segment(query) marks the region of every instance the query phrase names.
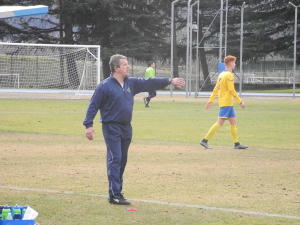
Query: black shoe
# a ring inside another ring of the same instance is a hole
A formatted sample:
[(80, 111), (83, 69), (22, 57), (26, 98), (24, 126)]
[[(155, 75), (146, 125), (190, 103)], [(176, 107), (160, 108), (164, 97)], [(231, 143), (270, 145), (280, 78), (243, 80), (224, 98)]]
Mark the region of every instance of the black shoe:
[(129, 205), (131, 204), (121, 193), (119, 196), (115, 197), (110, 197), (109, 199), (109, 203), (113, 204), (122, 205)]
[(122, 194), (124, 193), (120, 193), (120, 197), (125, 200), (127, 200), (127, 198)]
[(146, 108), (150, 107), (149, 106), (149, 101), (147, 97), (144, 97), (144, 103)]
[(205, 139), (204, 139), (200, 141), (200, 145), (204, 147), (206, 149), (211, 149), (208, 144), (208, 141)]
[(234, 149), (246, 149), (249, 147), (247, 146), (242, 145), (238, 142), (234, 144)]

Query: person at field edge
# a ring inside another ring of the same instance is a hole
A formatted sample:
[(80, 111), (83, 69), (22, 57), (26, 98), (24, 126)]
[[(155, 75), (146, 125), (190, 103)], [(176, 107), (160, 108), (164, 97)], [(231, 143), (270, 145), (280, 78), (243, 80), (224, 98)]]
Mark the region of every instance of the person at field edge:
[(236, 61), (236, 57), (228, 55), (224, 59), (226, 70), (219, 75), (217, 82), (210, 97), (208, 102), (205, 106), (206, 109), (209, 109), (212, 105), (214, 101), (216, 96), (218, 96), (218, 101), (220, 109), (219, 116), (217, 120), (211, 127), (205, 137), (201, 140), (200, 145), (202, 145), (205, 149), (209, 149), (208, 141), (210, 140), (224, 123), (226, 119), (230, 122), (231, 128), (231, 134), (235, 149), (245, 149), (249, 147), (240, 144), (238, 135), (237, 126), (237, 121), (236, 116), (233, 105), (233, 98), (239, 104), (241, 108), (246, 108), (244, 103), (235, 90), (234, 83), (234, 75), (232, 71), (234, 70)]
[[(144, 77), (147, 79), (151, 78), (155, 78), (156, 73), (155, 70), (155, 63), (153, 62), (149, 62), (148, 65), (148, 67), (145, 72)], [(156, 92), (155, 90), (153, 91), (148, 92), (148, 97), (145, 97), (144, 99), (144, 103), (146, 108), (149, 107), (149, 104), (152, 98), (154, 98), (156, 96)]]
[(109, 63), (111, 71), (111, 75), (97, 86), (91, 99), (87, 111), (83, 124), (86, 128), (86, 135), (87, 139), (92, 140), (95, 132), (93, 125), (94, 118), (99, 110), (101, 115), (102, 129), (107, 149), (107, 171), (109, 186), (109, 204), (128, 205), (131, 203), (122, 195), (123, 182), (123, 174), (126, 166), (128, 151), (132, 138), (132, 130), (131, 123), (134, 100), (134, 96), (141, 92), (147, 92), (163, 88), (170, 84), (180, 88), (184, 86), (185, 82), (182, 78), (176, 78), (172, 79), (166, 78), (153, 78), (149, 79), (128, 77), (129, 68), (130, 68), (126, 57), (122, 55), (112, 55)]

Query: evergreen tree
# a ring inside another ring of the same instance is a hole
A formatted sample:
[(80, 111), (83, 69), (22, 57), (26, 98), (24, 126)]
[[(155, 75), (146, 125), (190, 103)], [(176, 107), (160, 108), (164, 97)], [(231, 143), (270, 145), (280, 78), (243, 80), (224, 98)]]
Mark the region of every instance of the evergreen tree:
[[(25, 1), (7, 0), (0, 0), (0, 5), (23, 5), (44, 4), (49, 6), (49, 15), (4, 20), (0, 20), (0, 38), (17, 42), (59, 43), (74, 44), (100, 44), (102, 48), (103, 71), (106, 76), (110, 74), (108, 64), (109, 56), (118, 53), (142, 60), (151, 60), (155, 57), (165, 59), (170, 57), (170, 22), (171, 0), (61, 0), (29, 0)], [(292, 57), (293, 41), (294, 8), (288, 6), (288, 0), (246, 0), (244, 35), (244, 60), (257, 60), (270, 54), (278, 54), (288, 57)], [(207, 32), (207, 28), (220, 8), (220, 0), (201, 0), (200, 7), (200, 31), (201, 46), (211, 45), (218, 46), (219, 24), (218, 17)], [(238, 0), (229, 0), (228, 29), (228, 49), (227, 53), (239, 56), (240, 12), (242, 1)], [(183, 31), (184, 35), (178, 36), (174, 51), (175, 66), (174, 71), (177, 77), (179, 61), (185, 61), (186, 42), (184, 29), (186, 25), (186, 1), (181, 1), (177, 4), (176, 23), (176, 31)], [(204, 75), (208, 77), (209, 71), (207, 65), (207, 54), (218, 56), (218, 49), (208, 49), (200, 49), (200, 59)], [(296, 5), (300, 5), (300, 0), (293, 0)], [(300, 62), (300, 54), (298, 49), (297, 62)], [(194, 16), (196, 19), (196, 10)], [(298, 24), (300, 19), (299, 15)]]
[[(244, 60), (252, 61), (259, 60), (271, 54), (292, 58), (294, 37), (294, 8), (288, 6), (289, 0), (245, 0), (246, 4), (244, 19)], [(206, 31), (213, 18), (217, 14), (220, 7), (220, 0), (201, 0), (200, 7), (200, 22), (199, 26), (200, 38), (204, 41), (200, 43), (200, 47), (209, 46), (219, 46), (219, 33), (220, 21), (218, 16), (208, 31)], [(236, 0), (229, 0), (228, 25), (228, 35), (227, 54), (240, 56), (240, 26), (241, 6), (244, 1)], [(218, 49), (200, 48), (200, 59), (204, 78), (208, 77), (209, 71), (207, 65), (207, 54), (213, 55), (218, 58)], [(186, 23), (186, 8), (185, 7), (186, 3), (177, 7), (179, 8), (177, 16), (178, 24), (178, 30), (182, 29)], [(300, 47), (298, 44), (297, 55), (298, 64), (300, 60)], [(184, 57), (185, 52), (181, 51), (178, 57)], [(292, 1), (297, 5), (300, 4), (299, 0)], [(194, 11), (194, 22), (197, 15)], [(185, 36), (181, 42), (185, 44)], [(299, 25), (300, 15), (298, 15), (298, 23)], [(224, 13), (224, 23), (225, 21), (225, 11)], [(224, 7), (225, 9), (225, 0)]]

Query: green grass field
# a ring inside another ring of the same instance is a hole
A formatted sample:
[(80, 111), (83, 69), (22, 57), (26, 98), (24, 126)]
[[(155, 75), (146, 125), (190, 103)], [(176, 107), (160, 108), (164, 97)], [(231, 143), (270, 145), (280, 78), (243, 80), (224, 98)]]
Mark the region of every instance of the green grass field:
[[(218, 108), (207, 111), (203, 108), (206, 99), (157, 98), (153, 102), (151, 108), (145, 109), (139, 97), (135, 105), (133, 124), (134, 130), (134, 139), (130, 149), (128, 165), (125, 174), (125, 195), (131, 199), (150, 200), (225, 208), (296, 216), (300, 217), (300, 99), (285, 98), (255, 99), (246, 99), (247, 109), (236, 108), (239, 120), (239, 131), (242, 143), (250, 146), (249, 150), (241, 151), (233, 150), (229, 130), (229, 124), (225, 125), (211, 142), (214, 150), (204, 150), (197, 144), (216, 118)], [(79, 194), (81, 193), (107, 195), (107, 182), (105, 161), (106, 151), (99, 124), (95, 122), (97, 128), (96, 139), (92, 142), (86, 141), (82, 124), (88, 100), (30, 100), (0, 99), (0, 204), (18, 205), (30, 205), (40, 213), (37, 222), (43, 225), (134, 225), (167, 225), (171, 224), (202, 225), (279, 225), (300, 224), (300, 219), (268, 217), (220, 211), (156, 204), (134, 201), (132, 207), (137, 208), (138, 212), (128, 212), (127, 207), (108, 205), (107, 199)], [(2, 186), (32, 188), (74, 192), (74, 194), (51, 193), (26, 190), (10, 190)]]
[[(293, 89), (292, 88), (290, 89), (280, 89), (264, 90), (252, 90), (248, 92), (250, 92), (265, 93), (293, 93)], [(296, 88), (295, 91), (295, 93), (300, 93), (300, 88)], [(245, 91), (247, 92), (249, 91)]]

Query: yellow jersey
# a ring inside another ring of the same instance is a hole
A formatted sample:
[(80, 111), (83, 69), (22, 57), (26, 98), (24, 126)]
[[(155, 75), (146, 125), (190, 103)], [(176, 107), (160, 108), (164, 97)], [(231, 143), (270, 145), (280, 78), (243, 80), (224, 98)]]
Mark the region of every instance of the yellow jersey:
[(218, 99), (219, 107), (232, 106), (233, 106), (233, 98), (239, 105), (242, 101), (242, 99), (240, 98), (235, 90), (234, 83), (234, 74), (228, 71), (223, 71), (218, 77), (218, 78), (217, 82), (209, 99), (209, 102), (213, 103), (217, 95)]

